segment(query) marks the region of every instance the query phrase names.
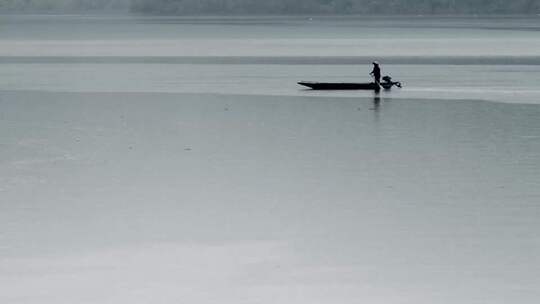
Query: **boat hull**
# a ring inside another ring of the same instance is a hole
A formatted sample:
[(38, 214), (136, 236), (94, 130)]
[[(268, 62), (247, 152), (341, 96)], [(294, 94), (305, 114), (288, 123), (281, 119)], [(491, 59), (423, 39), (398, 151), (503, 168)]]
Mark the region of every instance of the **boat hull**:
[(314, 90), (373, 90), (377, 91), (380, 90), (380, 86), (374, 82), (370, 83), (332, 83), (310, 82), (298, 82), (299, 85), (305, 86), (310, 88)]

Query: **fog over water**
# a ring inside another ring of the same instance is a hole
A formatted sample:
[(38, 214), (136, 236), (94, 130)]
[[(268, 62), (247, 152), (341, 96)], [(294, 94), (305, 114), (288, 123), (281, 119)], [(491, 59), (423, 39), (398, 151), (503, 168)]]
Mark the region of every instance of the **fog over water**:
[[(2, 15), (0, 23), (0, 303), (380, 303), (536, 303), (540, 297), (540, 119), (540, 18), (530, 17), (214, 17), (84, 16)], [(379, 92), (308, 91), (296, 85), (297, 80), (369, 82), (372, 60), (381, 61), (383, 72), (404, 83), (404, 88)]]
[[(407, 90), (391, 91), (392, 96), (430, 98), (433, 91), (440, 98), (465, 98), (534, 103), (538, 102), (540, 94), (537, 84), (540, 79), (540, 42), (537, 32), (540, 27), (540, 18), (529, 17), (481, 18), (453, 17), (441, 18), (411, 17), (321, 17), (313, 19), (302, 17), (245, 17), (241, 18), (209, 17), (202, 18), (182, 17), (39, 16), (5, 16), (0, 34), (0, 61), (3, 65), (4, 81), (0, 85), (5, 90), (18, 89), (41, 90), (56, 89), (74, 91), (225, 92), (243, 94), (262, 94), (285, 95), (306, 93), (297, 89), (296, 80), (369, 81), (370, 62), (375, 58), (384, 63), (382, 71), (407, 83)], [(345, 96), (369, 96), (364, 93), (338, 93)]]

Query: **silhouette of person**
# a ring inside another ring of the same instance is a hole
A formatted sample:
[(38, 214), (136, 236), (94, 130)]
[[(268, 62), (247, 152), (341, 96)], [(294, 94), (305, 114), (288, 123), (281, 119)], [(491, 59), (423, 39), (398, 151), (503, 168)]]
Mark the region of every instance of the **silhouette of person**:
[(372, 72), (369, 74), (372, 75), (374, 78), (376, 83), (379, 84), (380, 84), (381, 74), (381, 70), (378, 62), (377, 61), (373, 61), (375, 62), (372, 62), (373, 66), (374, 66)]

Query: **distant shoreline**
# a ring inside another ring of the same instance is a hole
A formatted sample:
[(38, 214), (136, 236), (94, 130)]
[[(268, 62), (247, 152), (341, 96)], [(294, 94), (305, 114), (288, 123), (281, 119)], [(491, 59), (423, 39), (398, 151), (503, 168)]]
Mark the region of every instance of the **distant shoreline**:
[(375, 18), (386, 17), (423, 18), (435, 17), (438, 18), (540, 18), (540, 12), (526, 13), (499, 14), (485, 13), (468, 13), (456, 14), (434, 13), (368, 13), (308, 13), (310, 12), (292, 14), (276, 13), (222, 13), (218, 14), (204, 13), (198, 14), (194, 13), (176, 14), (152, 13), (145, 13), (122, 10), (110, 11), (95, 10), (89, 11), (38, 11), (16, 10), (0, 10), (0, 17), (11, 16), (73, 16), (134, 17), (176, 17), (180, 18), (184, 17), (189, 18), (247, 18), (252, 17), (283, 18), (306, 17), (318, 18), (341, 17), (352, 17)]
[[(309, 56), (0, 56), (0, 64), (23, 64), (28, 63), (51, 64), (79, 64), (83, 63), (96, 64), (237, 64), (260, 65), (335, 65), (368, 64), (373, 60), (373, 56), (323, 56), (319, 57)], [(536, 65), (540, 65), (540, 56), (433, 56), (429, 57), (423, 56), (379, 56), (378, 58), (386, 64), (409, 65)]]

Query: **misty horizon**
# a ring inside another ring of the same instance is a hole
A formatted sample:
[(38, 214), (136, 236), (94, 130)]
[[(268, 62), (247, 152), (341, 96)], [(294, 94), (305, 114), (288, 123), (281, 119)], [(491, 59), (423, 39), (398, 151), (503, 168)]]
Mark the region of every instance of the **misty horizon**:
[(540, 0), (522, 0), (507, 2), (493, 0), (489, 1), (441, 0), (403, 0), (381, 1), (355, 0), (303, 0), (299, 1), (283, 0), (268, 1), (252, 0), (137, 0), (0, 0), (0, 13), (96, 13), (105, 12), (159, 15), (297, 15), (314, 14), (329, 15), (352, 14), (363, 15), (367, 14), (386, 15), (413, 15), (417, 14), (436, 15), (514, 15), (518, 14), (527, 15), (540, 15)]

